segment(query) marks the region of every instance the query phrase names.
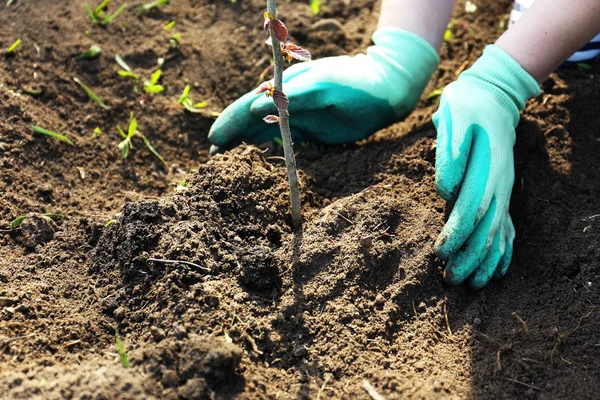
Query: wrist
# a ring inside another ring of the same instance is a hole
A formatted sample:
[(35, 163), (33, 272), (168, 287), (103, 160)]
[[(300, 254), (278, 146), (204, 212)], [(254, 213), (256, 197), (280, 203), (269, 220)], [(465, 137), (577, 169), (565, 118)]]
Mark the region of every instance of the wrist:
[(535, 78), (528, 73), (511, 55), (501, 48), (495, 45), (488, 45), (481, 56), (470, 69), (461, 74), (459, 80), (469, 79), (475, 85), (489, 92), (496, 94), (496, 98), (508, 109), (512, 109), (514, 117), (514, 127), (518, 122), (519, 116), (519, 112), (525, 108), (525, 102), (530, 98), (539, 95), (540, 91), (539, 85)]
[[(389, 77), (391, 86), (395, 84), (394, 77), (399, 77), (410, 82), (410, 93), (404, 94), (403, 105), (405, 109), (407, 105), (413, 108), (432, 75), (439, 65), (439, 57), (435, 49), (425, 40), (416, 34), (399, 28), (385, 26), (376, 30), (372, 38), (375, 45), (369, 48), (367, 53), (381, 65), (388, 67), (390, 71)], [(400, 113), (406, 114), (403, 110)]]

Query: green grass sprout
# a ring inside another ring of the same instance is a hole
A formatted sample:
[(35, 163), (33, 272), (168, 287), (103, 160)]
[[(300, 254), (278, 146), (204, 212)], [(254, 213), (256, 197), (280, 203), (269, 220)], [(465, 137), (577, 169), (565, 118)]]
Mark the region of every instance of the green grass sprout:
[(10, 6), (14, 1), (15, 0), (7, 0), (6, 5), (6, 7)]
[(174, 189), (175, 192), (179, 192), (187, 190), (187, 183), (189, 182), (185, 178), (178, 182), (175, 188)]
[(117, 54), (116, 56), (115, 54), (115, 60), (119, 65), (124, 70), (131, 73), (132, 71), (131, 67)]
[(108, 24), (118, 17), (127, 7), (127, 3), (125, 3), (114, 13), (110, 15), (106, 16), (105, 10), (108, 6), (111, 0), (104, 0), (93, 10), (90, 5), (86, 2), (84, 6), (89, 16), (93, 23), (99, 25), (104, 26)]
[(63, 135), (49, 130), (32, 125), (30, 125), (30, 128), (36, 133), (38, 133), (46, 135), (66, 142), (71, 145), (73, 145), (73, 143), (70, 139)]
[(91, 59), (96, 57), (101, 53), (101, 49), (100, 47), (96, 45), (92, 45), (88, 51), (80, 54), (75, 57), (78, 59)]
[(22, 87), (22, 92), (34, 98), (39, 98), (44, 92), (44, 90), (42, 89), (38, 90), (28, 89), (24, 87)]
[(171, 30), (174, 26), (175, 28), (176, 22), (177, 21), (172, 21), (170, 22), (166, 25), (163, 27), (164, 32), (165, 31)]
[(310, 6), (312, 14), (316, 16), (317, 15), (319, 14), (320, 10), (320, 0), (310, 0)]
[(144, 4), (139, 7), (140, 14), (142, 14), (151, 10), (152, 9), (169, 3), (169, 0), (156, 0), (152, 2)]
[(102, 133), (101, 129), (98, 127), (96, 127), (93, 132), (93, 133), (92, 137), (94, 138), (98, 138)]
[(80, 80), (78, 78), (74, 77), (73, 79), (76, 83), (80, 85), (89, 97), (97, 103), (101, 108), (106, 109), (107, 107), (91, 89)]
[(19, 37), (6, 51), (5, 54), (8, 56), (12, 55), (19, 45), (20, 45), (22, 41)]
[(124, 159), (128, 157), (130, 152), (133, 148), (132, 139), (136, 136), (140, 137), (150, 152), (156, 156), (166, 167), (167, 164), (163, 158), (158, 152), (151, 144), (149, 140), (141, 133), (137, 130), (138, 124), (137, 120), (135, 118), (133, 112), (130, 116), (130, 119), (127, 133), (125, 133), (121, 127), (117, 126), (118, 133), (125, 139), (117, 145), (120, 150)]
[(198, 103), (194, 104), (194, 103), (189, 94), (191, 89), (189, 85), (187, 85), (178, 100), (178, 104), (183, 105), (185, 109), (193, 113), (197, 113), (201, 112), (200, 109), (206, 107), (208, 103), (205, 101)]
[(163, 91), (164, 91), (164, 87), (158, 84), (158, 82), (160, 79), (162, 73), (161, 69), (158, 69), (152, 74), (150, 79), (145, 81), (144, 84), (144, 91), (148, 94), (155, 93), (159, 93)]
[(19, 216), (11, 222), (11, 228), (14, 229), (18, 228), (24, 221), (27, 217), (28, 216)]
[(170, 45), (171, 43), (172, 47), (177, 48), (179, 47), (181, 40), (181, 34), (179, 33), (175, 33), (170, 40)]
[(435, 98), (436, 97), (441, 95), (443, 91), (443, 88), (440, 88), (433, 91), (428, 94), (427, 99)]
[(126, 368), (130, 368), (130, 363), (127, 356), (123, 343), (118, 332), (116, 332), (115, 335), (116, 345), (120, 360), (121, 364)]

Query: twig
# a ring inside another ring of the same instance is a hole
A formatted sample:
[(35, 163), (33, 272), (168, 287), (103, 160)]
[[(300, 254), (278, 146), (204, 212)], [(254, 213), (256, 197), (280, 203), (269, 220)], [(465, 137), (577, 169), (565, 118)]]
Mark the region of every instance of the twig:
[(161, 263), (170, 264), (184, 264), (192, 266), (203, 270), (210, 271), (211, 271), (210, 268), (199, 265), (191, 262), (179, 260), (169, 260), (153, 258), (148, 258), (147, 261), (157, 262)]
[(1, 342), (0, 341), (0, 345), (4, 345), (9, 343), (15, 341), (28, 338), (36, 335), (34, 334), (36, 333), (31, 333), (31, 334), (5, 339)]
[(527, 325), (525, 321), (515, 312), (513, 312), (512, 315), (520, 322), (523, 327), (526, 334), (529, 334), (529, 330)]
[[(281, 133), (290, 189), (290, 193), (292, 224), (294, 229), (300, 229), (302, 222), (300, 196), (297, 172), (296, 169), (296, 161), (294, 157), (293, 147), (289, 122), (289, 114), (287, 109), (282, 109), (278, 108), (280, 129)], [(283, 60), (280, 43), (275, 36), (274, 31), (273, 24), (269, 24), (269, 31), (272, 42), (272, 46), (274, 62), (274, 84), (275, 90), (283, 93), (282, 86)], [(276, 0), (267, 0), (267, 12), (276, 16)]]
[(371, 397), (374, 400), (386, 400), (384, 399), (386, 398), (379, 394), (376, 390), (367, 380), (363, 380), (362, 382), (362, 386), (367, 392)]
[(507, 381), (522, 385), (532, 389), (544, 392), (546, 391), (536, 386), (525, 383), (514, 379), (508, 378), (502, 378), (505, 379)]
[(327, 383), (329, 378), (329, 375), (327, 375), (324, 380), (323, 383), (318, 392), (316, 400), (320, 400), (321, 395), (326, 386)]
[(446, 322), (446, 326), (450, 336), (451, 338), (453, 335), (450, 325), (447, 310), (447, 298), (444, 302), (443, 308), (445, 321)]

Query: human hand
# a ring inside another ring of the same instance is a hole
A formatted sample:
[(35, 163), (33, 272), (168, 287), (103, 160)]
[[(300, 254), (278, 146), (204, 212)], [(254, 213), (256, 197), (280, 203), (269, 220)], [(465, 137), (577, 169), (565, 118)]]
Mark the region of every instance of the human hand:
[(444, 88), (438, 111), (432, 117), (437, 130), (436, 165), (436, 184), (438, 193), (447, 201), (456, 201), (449, 218), (435, 244), (435, 251), (443, 259), (448, 261), (444, 273), (444, 280), (450, 284), (460, 284), (468, 278), (470, 286), (477, 289), (485, 286), (492, 277), (499, 278), (505, 274), (510, 264), (515, 232), (509, 212), (509, 203), (514, 180), (513, 148), (515, 141), (515, 129), (519, 120), (519, 111), (524, 109), (526, 100), (540, 93), (537, 82), (507, 53), (499, 47), (492, 45), (487, 47), (478, 61), (456, 81)]
[[(329, 144), (339, 144), (360, 140), (389, 125), (402, 119), (412, 111), (431, 75), (440, 63), (436, 51), (426, 42), (417, 35), (397, 28), (384, 27), (377, 30), (373, 36), (374, 46), (369, 47), (366, 55), (331, 57), (295, 65), (287, 69), (283, 75), (283, 90), (289, 98), (290, 121), (293, 138), (298, 141), (311, 141)], [(276, 113), (276, 109), (271, 99), (263, 95), (255, 94), (255, 90), (243, 96), (225, 109), (212, 126), (208, 138), (213, 145), (210, 154), (244, 141), (260, 144), (279, 136), (279, 128), (275, 125), (266, 125), (263, 120), (266, 115)]]

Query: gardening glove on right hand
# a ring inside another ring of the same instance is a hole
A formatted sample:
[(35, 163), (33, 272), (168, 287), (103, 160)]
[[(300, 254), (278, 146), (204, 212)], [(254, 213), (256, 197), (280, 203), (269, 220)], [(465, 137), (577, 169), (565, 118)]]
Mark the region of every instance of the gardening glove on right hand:
[(509, 203), (514, 180), (513, 148), (515, 141), (515, 129), (519, 120), (519, 112), (524, 109), (526, 100), (540, 93), (539, 84), (507, 52), (491, 44), (472, 67), (444, 89), (439, 108), (433, 117), (437, 132), (436, 161), (436, 184), (438, 193), (447, 201), (456, 201), (448, 220), (435, 244), (435, 251), (443, 259), (448, 260), (444, 273), (444, 280), (450, 284), (459, 284), (468, 278), (471, 287), (478, 288), (485, 286), (492, 277), (499, 278), (505, 274), (510, 264), (515, 232), (509, 212)]
[[(340, 144), (360, 140), (393, 123), (401, 120), (413, 110), (423, 90), (439, 63), (437, 52), (423, 39), (416, 34), (392, 27), (381, 27), (373, 34), (374, 45), (368, 48), (366, 55), (331, 57), (295, 65), (287, 69), (283, 75), (283, 91), (289, 98), (290, 125), (293, 138), (297, 141), (311, 141), (329, 144)], [(244, 141), (260, 144), (280, 136), (278, 125), (266, 125), (262, 118), (269, 114), (278, 114), (271, 98), (257, 94), (253, 90), (227, 107), (212, 126), (208, 138), (213, 145), (211, 153)]]

